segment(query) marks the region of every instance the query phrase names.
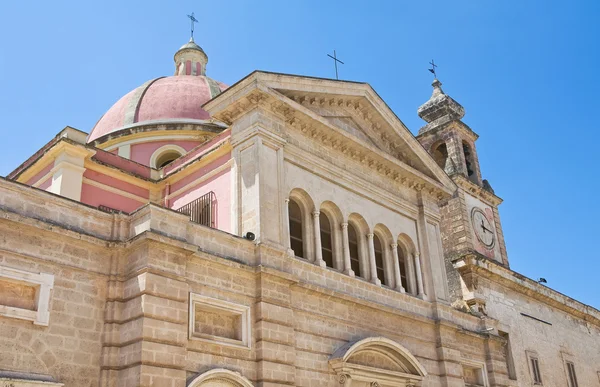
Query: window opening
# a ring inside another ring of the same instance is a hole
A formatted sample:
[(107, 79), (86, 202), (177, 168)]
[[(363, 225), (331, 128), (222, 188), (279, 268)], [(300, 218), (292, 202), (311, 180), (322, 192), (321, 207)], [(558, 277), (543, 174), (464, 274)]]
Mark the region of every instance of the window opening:
[(534, 384), (539, 385), (543, 384), (542, 383), (541, 373), (540, 371), (538, 358), (532, 357), (530, 359), (532, 370), (532, 375)]
[(387, 281), (385, 279), (385, 275), (383, 255), (383, 250), (381, 242), (378, 236), (374, 234), (373, 239), (374, 244), (375, 256), (376, 270), (377, 276), (381, 282), (382, 285), (387, 285)]
[(333, 268), (333, 244), (332, 238), (331, 227), (328, 216), (321, 212), (319, 216), (320, 228), (322, 257), (325, 262), (327, 267)]
[(405, 256), (403, 251), (399, 244), (397, 248), (399, 264), (401, 280), (401, 284), (404, 289), (408, 291), (408, 284), (407, 269), (406, 264), (407, 264)]
[(182, 156), (181, 155), (180, 153), (174, 150), (169, 150), (159, 156), (156, 160), (156, 168), (158, 169), (162, 168), (166, 166), (178, 158)]
[(304, 258), (303, 241), (303, 229), (302, 214), (301, 210), (299, 206), (294, 200), (290, 200), (288, 205), (289, 213), (290, 246), (294, 253), (296, 257)]
[(578, 387), (578, 384), (574, 366), (574, 363), (570, 362), (567, 362), (567, 368), (569, 380), (569, 387)]
[(357, 234), (355, 229), (350, 223), (348, 226), (348, 233), (349, 247), (351, 268), (355, 275), (361, 277), (360, 262), (359, 258), (358, 241)]

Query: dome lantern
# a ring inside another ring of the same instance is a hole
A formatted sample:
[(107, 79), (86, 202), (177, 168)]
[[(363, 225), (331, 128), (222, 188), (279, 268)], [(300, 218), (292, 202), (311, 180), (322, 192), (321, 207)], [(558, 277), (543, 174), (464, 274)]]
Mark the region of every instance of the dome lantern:
[(190, 41), (184, 45), (176, 52), (174, 57), (175, 65), (175, 75), (183, 75), (204, 76), (206, 73), (206, 66), (208, 61), (208, 57), (201, 47), (194, 42), (193, 38), (190, 38)]

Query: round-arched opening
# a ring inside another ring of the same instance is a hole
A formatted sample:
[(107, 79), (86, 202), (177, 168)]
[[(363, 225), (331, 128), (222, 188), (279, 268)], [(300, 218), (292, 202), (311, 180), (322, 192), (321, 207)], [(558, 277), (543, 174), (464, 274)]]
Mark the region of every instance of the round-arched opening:
[(304, 258), (304, 240), (303, 219), (301, 209), (298, 203), (294, 199), (290, 199), (288, 204), (289, 218), (290, 240), (290, 246), (294, 253), (296, 257)]
[(381, 282), (382, 285), (388, 285), (388, 282), (386, 280), (384, 262), (384, 251), (383, 246), (379, 237), (377, 234), (374, 234), (373, 239), (374, 249), (375, 255), (376, 273), (377, 277)]
[(320, 229), (321, 247), (322, 257), (325, 262), (327, 267), (334, 268), (333, 243), (333, 237), (332, 232), (331, 223), (328, 216), (324, 213), (320, 211), (319, 217)]
[(448, 155), (447, 147), (445, 142), (442, 142), (437, 144), (432, 147), (432, 156), (440, 168), (444, 169)]
[(181, 155), (178, 151), (170, 150), (172, 151), (168, 151), (161, 155), (157, 158), (156, 165), (157, 169), (163, 168), (164, 167), (172, 162), (178, 158), (182, 156)]
[(363, 275), (360, 268), (361, 266), (360, 262), (359, 249), (359, 243), (358, 234), (355, 227), (352, 223), (348, 223), (348, 234), (349, 252), (352, 272), (353, 271), (357, 277), (362, 277)]
[(150, 159), (150, 166), (156, 169), (160, 169), (166, 166), (186, 153), (187, 153), (185, 149), (179, 146), (175, 145), (166, 145), (157, 149), (152, 155)]

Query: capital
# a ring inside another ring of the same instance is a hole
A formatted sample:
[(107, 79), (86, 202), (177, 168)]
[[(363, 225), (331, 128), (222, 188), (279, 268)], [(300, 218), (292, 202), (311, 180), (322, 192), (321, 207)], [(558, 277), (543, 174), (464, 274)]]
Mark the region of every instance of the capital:
[(374, 235), (373, 233), (369, 233), (368, 235), (367, 233), (367, 238), (369, 239), (373, 239)]
[(312, 214), (314, 218), (318, 218), (320, 214), (320, 212), (318, 211), (313, 211)]
[(284, 200), (285, 204), (289, 204), (290, 200), (289, 198), (285, 198)]
[(392, 249), (397, 249), (398, 245), (397, 243), (393, 243), (390, 245)]
[(342, 223), (341, 224), (341, 228), (344, 230), (348, 228), (348, 223), (346, 222)]

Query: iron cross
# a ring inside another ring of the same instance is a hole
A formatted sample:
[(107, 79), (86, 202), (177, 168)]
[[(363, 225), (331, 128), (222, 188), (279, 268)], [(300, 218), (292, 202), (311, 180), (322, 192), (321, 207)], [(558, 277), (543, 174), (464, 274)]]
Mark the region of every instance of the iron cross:
[(194, 13), (190, 14), (192, 15), (187, 15), (191, 22), (191, 38), (193, 41), (194, 27), (194, 23), (198, 23), (198, 20), (194, 17)]
[(337, 64), (338, 62), (342, 64), (344, 64), (345, 63), (336, 58), (336, 52), (334, 49), (334, 55), (332, 56), (329, 54), (326, 55), (328, 56), (334, 60), (336, 76), (336, 80), (339, 79), (338, 76), (338, 69)]
[(433, 58), (429, 63), (432, 67), (431, 69), (427, 69), (435, 76), (433, 77), (437, 79), (436, 71), (436, 67), (438, 67), (434, 62)]

